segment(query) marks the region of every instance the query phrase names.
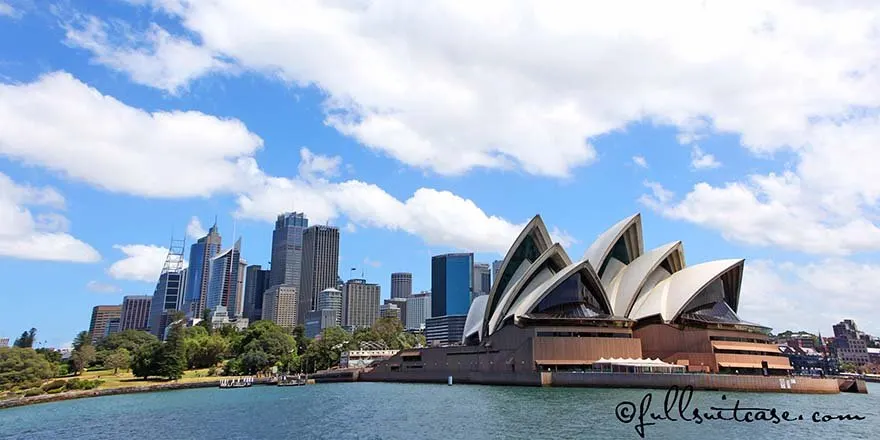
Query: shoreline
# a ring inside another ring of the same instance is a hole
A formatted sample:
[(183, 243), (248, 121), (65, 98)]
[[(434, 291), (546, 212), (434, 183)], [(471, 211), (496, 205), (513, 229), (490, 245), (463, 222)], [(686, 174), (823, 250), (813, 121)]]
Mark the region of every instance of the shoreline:
[(0, 400), (0, 410), (10, 408), (38, 404), (85, 398), (106, 396), (137, 393), (156, 392), (198, 388), (218, 387), (223, 378), (218, 378), (218, 380), (193, 382), (172, 382), (102, 389), (72, 391), (54, 394), (44, 394), (36, 396), (18, 398), (14, 399)]
[[(187, 389), (218, 387), (225, 377), (219, 377), (215, 380), (191, 382), (171, 382), (93, 390), (83, 390), (54, 394), (45, 394), (14, 399), (0, 400), (0, 410), (16, 407), (78, 399), (126, 394), (169, 391)], [(530, 380), (491, 380), (462, 377), (457, 375), (455, 382), (461, 384), (488, 385), (551, 386), (575, 388), (581, 387), (600, 388), (637, 388), (650, 389), (665, 388), (671, 385), (696, 385), (688, 379), (686, 383), (662, 383), (637, 380), (629, 383), (598, 381), (566, 380), (558, 380), (542, 381), (537, 374), (537, 384)], [(354, 382), (419, 383), (447, 383), (447, 377), (417, 377), (405, 375), (390, 377), (382, 375), (377, 376), (358, 370), (318, 372), (309, 378), (309, 383)], [(724, 384), (713, 381), (712, 387), (697, 383), (695, 389), (749, 392), (778, 392), (820, 394), (836, 394), (843, 391), (836, 387), (832, 389), (820, 389), (798, 390), (789, 383), (787, 387), (778, 389), (763, 386), (753, 387), (742, 387), (743, 383), (731, 384)], [(260, 380), (255, 380), (253, 385), (273, 385)], [(861, 390), (856, 392), (868, 393), (862, 381)], [(674, 377), (673, 375), (651, 374), (655, 378), (659, 376)], [(846, 380), (832, 377), (831, 381)]]

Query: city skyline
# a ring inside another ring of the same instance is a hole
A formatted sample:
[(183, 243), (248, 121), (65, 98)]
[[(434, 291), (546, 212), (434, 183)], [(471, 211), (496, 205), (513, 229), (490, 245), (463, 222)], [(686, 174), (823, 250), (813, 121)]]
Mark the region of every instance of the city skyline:
[(810, 2), (737, 5), (735, 14), (718, 5), (678, 3), (649, 10), (664, 20), (634, 21), (617, 4), (589, 13), (560, 14), (536, 4), (503, 3), (492, 9), (405, 8), (390, 16), (380, 2), (359, 8), (319, 2), (307, 9), (282, 1), (270, 12), (255, 3), (224, 0), (193, 7), (186, 1), (72, 2), (49, 12), (37, 2), (7, 0), (0, 22), (0, 213), (0, 274), (7, 283), (3, 309), (17, 311), (0, 323), (0, 337), (13, 337), (34, 326), (50, 346), (68, 345), (97, 304), (120, 304), (124, 295), (151, 295), (156, 287), (170, 238), (187, 240), (184, 252), (216, 222), (229, 245), (243, 236), (242, 259), (269, 269), (273, 224), (282, 212), (304, 212), (311, 224), (340, 228), (339, 275), (344, 280), (360, 276), (380, 285), (383, 299), (389, 298), (391, 272), (411, 272), (414, 292), (429, 289), (432, 255), (473, 251), (474, 261), (490, 263), (502, 258), (512, 238), (535, 213), (548, 218), (547, 230), (573, 256), (582, 255), (595, 236), (618, 219), (639, 213), (651, 229), (646, 247), (655, 248), (676, 239), (688, 243), (687, 261), (745, 258), (741, 316), (777, 329), (820, 329), (847, 317), (879, 335), (880, 237), (874, 110), (878, 104), (874, 19), (857, 20), (844, 4), (827, 7)]

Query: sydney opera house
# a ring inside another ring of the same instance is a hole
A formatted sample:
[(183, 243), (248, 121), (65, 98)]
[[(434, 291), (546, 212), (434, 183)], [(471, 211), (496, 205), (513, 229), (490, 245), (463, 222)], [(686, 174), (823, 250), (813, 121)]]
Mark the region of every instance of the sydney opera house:
[(467, 372), (478, 375), (487, 383), (505, 375), (535, 375), (542, 372), (591, 371), (614, 360), (633, 362), (652, 362), (675, 367), (675, 371), (761, 375), (785, 375), (791, 367), (787, 358), (768, 340), (769, 328), (742, 320), (737, 314), (744, 261), (738, 258), (686, 265), (683, 243), (675, 241), (645, 252), (641, 217), (638, 213), (615, 224), (597, 237), (580, 260), (572, 260), (560, 244), (553, 242), (540, 216), (534, 217), (521, 232), (506, 255), (489, 294), (478, 297), (471, 304), (461, 345), (403, 351), (376, 367), (376, 374), (406, 373), (411, 378)]

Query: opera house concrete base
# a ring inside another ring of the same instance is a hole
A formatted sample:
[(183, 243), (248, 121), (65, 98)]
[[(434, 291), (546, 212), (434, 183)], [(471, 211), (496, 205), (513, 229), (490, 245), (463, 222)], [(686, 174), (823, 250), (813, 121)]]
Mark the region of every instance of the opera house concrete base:
[(375, 382), (431, 383), (446, 384), (451, 375), (455, 384), (567, 387), (665, 389), (675, 386), (681, 387), (690, 386), (696, 390), (742, 392), (769, 392), (815, 394), (835, 394), (844, 391), (867, 393), (863, 383), (855, 388), (850, 384), (844, 385), (843, 380), (828, 378), (764, 376), (693, 373), (668, 374), (664, 373), (584, 373), (562, 372), (485, 373), (470, 371), (430, 371), (384, 372), (379, 370), (361, 372), (357, 380), (362, 381)]

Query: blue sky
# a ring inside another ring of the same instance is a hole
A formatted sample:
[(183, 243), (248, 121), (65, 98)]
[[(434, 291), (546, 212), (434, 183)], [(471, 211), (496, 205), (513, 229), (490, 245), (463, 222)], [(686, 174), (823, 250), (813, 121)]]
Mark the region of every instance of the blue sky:
[[(416, 290), (430, 288), (430, 255), (451, 251), (474, 251), (478, 262), (499, 259), (522, 225), (538, 212), (572, 256), (580, 256), (597, 234), (631, 213), (642, 212), (647, 248), (682, 239), (688, 263), (735, 257), (748, 259), (741, 304), (742, 317), (777, 328), (830, 332), (831, 324), (849, 317), (876, 334), (880, 276), (876, 170), (880, 76), (876, 71), (878, 10), (804, 4), (736, 5), (723, 2), (692, 2), (662, 8), (649, 2), (604, 7), (546, 2), (468, 6), (426, 2), (419, 9), (404, 1), (373, 2), (116, 0), (103, 2), (0, 0), (0, 274), (3, 278), (0, 335), (13, 338), (33, 325), (46, 345), (62, 345), (87, 326), (93, 305), (119, 303), (124, 294), (151, 294), (169, 241), (208, 227), (216, 216), (227, 247), (240, 234), (248, 263), (268, 263), (273, 216), (281, 211), (304, 210), (312, 221), (341, 227), (340, 276), (355, 266), (388, 295), (390, 272), (412, 271)], [(626, 12), (635, 6), (646, 11), (649, 22)]]

